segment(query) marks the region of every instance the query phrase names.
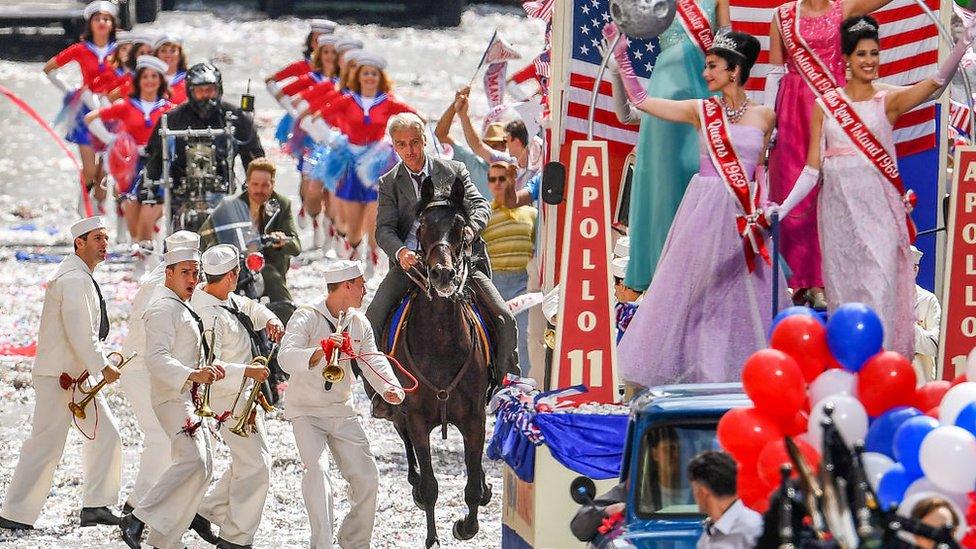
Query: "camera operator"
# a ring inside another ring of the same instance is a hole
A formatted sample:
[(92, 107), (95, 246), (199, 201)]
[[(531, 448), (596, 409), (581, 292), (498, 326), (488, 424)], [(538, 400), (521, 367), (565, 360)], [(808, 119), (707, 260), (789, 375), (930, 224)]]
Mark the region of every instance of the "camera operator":
[[(214, 138), (214, 169), (216, 177), (225, 184), (231, 180), (227, 169), (233, 159), (227, 157), (235, 152), (239, 154), (245, 170), (253, 159), (264, 156), (264, 152), (251, 120), (241, 109), (221, 100), (223, 91), (221, 74), (216, 67), (208, 63), (201, 63), (193, 66), (187, 71), (186, 82), (188, 101), (167, 114), (168, 130), (205, 129), (210, 128), (216, 130), (223, 129), (229, 120), (233, 125), (235, 142), (233, 146), (225, 136)], [(187, 138), (176, 138), (170, 166), (170, 176), (173, 182), (173, 207), (174, 213), (187, 190), (182, 186), (187, 172), (187, 160), (186, 156)], [(154, 128), (146, 149), (146, 177), (152, 181), (160, 181), (163, 168), (161, 138), (159, 132), (161, 122)]]

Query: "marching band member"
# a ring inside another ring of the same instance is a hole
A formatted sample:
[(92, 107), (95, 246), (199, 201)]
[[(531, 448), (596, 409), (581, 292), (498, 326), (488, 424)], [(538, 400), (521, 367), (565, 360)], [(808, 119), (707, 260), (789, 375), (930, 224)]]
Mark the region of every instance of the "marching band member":
[[(132, 408), (144, 436), (138, 471), (132, 490), (123, 507), (123, 513), (130, 513), (135, 505), (155, 483), (170, 463), (170, 440), (154, 413), (151, 398), (150, 375), (146, 367), (146, 329), (143, 315), (151, 303), (157, 299), (160, 288), (164, 286), (166, 264), (160, 263), (140, 280), (140, 287), (132, 298), (127, 337), (122, 347), (122, 354), (127, 357), (137, 353), (123, 371), (120, 384)], [(190, 249), (199, 250), (201, 236), (189, 231), (177, 231), (164, 240), (165, 250)]]
[[(348, 359), (337, 362), (344, 373), (342, 380), (331, 385), (323, 382), (323, 370), (328, 360), (319, 342), (329, 338), (334, 344), (342, 344), (347, 336), (353, 355), (377, 353), (372, 327), (359, 310), (366, 292), (362, 267), (358, 262), (339, 260), (328, 266), (324, 276), (328, 291), (325, 299), (311, 306), (300, 307), (288, 322), (278, 358), (280, 364), (291, 376), (286, 396), (285, 415), (292, 422), (297, 447), (305, 469), (301, 486), (311, 528), (310, 548), (317, 549), (333, 547), (333, 504), (326, 446), (330, 449), (342, 475), (349, 483), (350, 511), (339, 528), (338, 543), (341, 547), (369, 547), (374, 523), (377, 496), (378, 472), (367, 438), (352, 405), (352, 389), (355, 379)], [(387, 403), (396, 405), (402, 402), (404, 393), (385, 355), (372, 355), (357, 358), (365, 379)]]
[[(47, 283), (37, 340), (37, 352), (32, 371), (32, 381), (36, 395), (31, 434), (23, 445), (0, 512), (0, 529), (32, 530), (51, 487), (55, 469), (62, 455), (73, 415), (68, 407), (75, 391), (62, 388), (60, 378), (70, 377), (76, 381), (86, 372), (94, 376), (98, 371), (107, 382), (114, 383), (119, 377), (119, 369), (107, 363), (101, 346), (109, 331), (109, 321), (102, 293), (92, 274), (96, 265), (105, 260), (108, 243), (106, 225), (101, 217), (89, 217), (76, 222), (70, 228), (75, 251), (64, 259)], [(121, 443), (117, 422), (102, 394), (98, 394), (93, 401), (93, 408), (79, 426), (84, 425), (83, 462), (84, 484), (80, 526), (117, 525), (120, 520), (108, 508), (117, 504), (121, 480)]]
[(158, 38), (154, 44), (154, 55), (165, 62), (168, 68), (165, 76), (168, 82), (169, 98), (173, 104), (179, 105), (187, 101), (186, 77), (187, 73), (187, 59), (183, 47), (183, 41), (181, 37), (169, 33)]
[[(71, 105), (73, 93), (55, 72), (71, 62), (78, 63), (81, 72), (82, 83), (79, 96), (80, 101), (74, 121), (70, 121), (66, 140), (78, 145), (86, 191), (93, 194), (97, 204), (96, 210), (103, 210), (106, 193), (103, 183), (105, 175), (95, 153), (94, 144), (83, 120), (87, 113), (101, 106), (99, 95), (111, 90), (101, 88), (95, 82), (101, 76), (111, 76), (114, 69), (108, 62), (108, 58), (116, 48), (115, 36), (118, 25), (118, 7), (114, 2), (99, 0), (86, 5), (83, 12), (86, 23), (86, 29), (79, 42), (68, 47), (47, 62), (43, 68), (45, 75), (66, 97), (66, 105)], [(102, 82), (110, 82), (112, 78), (101, 78)], [(71, 113), (73, 109), (67, 108), (63, 112)]]
[(206, 520), (196, 514), (212, 475), (212, 453), (209, 430), (194, 413), (203, 389), (198, 386), (223, 379), (226, 370), (221, 366), (206, 363), (211, 354), (202, 321), (189, 306), (188, 302), (197, 285), (200, 254), (196, 249), (178, 249), (165, 252), (165, 286), (158, 291), (157, 298), (143, 315), (146, 331), (146, 363), (150, 374), (151, 402), (157, 418), (170, 439), (171, 464), (129, 514), (124, 515), (120, 525), (123, 540), (131, 549), (139, 549), (145, 524), (151, 527), (147, 542), (157, 548), (183, 547), (180, 540), (189, 525), (211, 544), (217, 540), (199, 525)]
[(84, 119), (93, 134), (109, 146), (119, 135), (108, 130), (106, 122), (120, 123), (120, 133), (124, 132), (131, 136), (140, 153), (133, 167), (133, 182), (129, 187), (119, 191), (127, 194), (129, 199), (124, 201), (122, 205), (132, 240), (151, 250), (156, 221), (162, 216), (162, 187), (155, 193), (144, 192), (140, 175), (142, 164), (142, 153), (151, 136), (152, 131), (162, 116), (175, 105), (167, 100), (166, 63), (154, 56), (141, 56), (137, 62), (137, 69), (133, 79), (135, 83), (131, 95), (124, 100), (90, 113)]
[[(191, 297), (190, 304), (207, 326), (214, 326), (214, 363), (223, 366), (227, 372), (225, 378), (213, 384), (211, 391), (211, 407), (218, 413), (228, 414), (220, 424), (219, 431), (231, 454), (231, 466), (201, 503), (199, 515), (220, 527), (218, 548), (250, 548), (259, 525), (270, 486), (271, 457), (265, 437), (265, 426), (260, 413), (255, 414), (252, 434), (245, 438), (230, 431), (236, 422), (235, 414), (243, 413), (244, 401), (254, 385), (242, 385), (240, 374), (260, 384), (269, 376), (269, 369), (264, 366), (251, 364), (253, 358), (260, 355), (255, 328), (266, 329), (270, 339), (279, 341), (285, 328), (271, 310), (258, 302), (233, 293), (237, 285), (240, 268), (239, 250), (233, 245), (222, 244), (207, 249), (201, 259), (207, 283)], [(239, 397), (238, 409), (233, 408)]]

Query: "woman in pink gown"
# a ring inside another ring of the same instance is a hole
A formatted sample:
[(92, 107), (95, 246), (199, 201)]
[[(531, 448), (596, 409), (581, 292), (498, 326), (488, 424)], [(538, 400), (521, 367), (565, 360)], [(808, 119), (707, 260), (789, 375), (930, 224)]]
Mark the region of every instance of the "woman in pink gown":
[[(813, 104), (816, 97), (783, 45), (780, 32), (778, 10), (770, 29), (770, 63), (774, 68), (767, 77), (765, 104), (776, 107), (778, 138), (770, 151), (769, 164), (769, 199), (778, 203), (785, 199), (804, 165), (809, 143), (809, 131)], [(797, 293), (796, 298), (798, 302), (806, 300), (815, 306), (825, 306), (823, 289), (824, 283), (821, 268), (822, 259), (817, 227), (817, 194), (815, 190), (780, 222), (780, 250), (792, 273), (789, 284)], [(818, 56), (839, 87), (845, 85), (845, 62), (840, 50), (840, 25), (844, 18), (868, 13), (885, 5), (891, 0), (800, 0), (800, 14), (799, 33), (802, 38)], [(786, 5), (792, 10), (797, 2), (790, 2)]]
[[(906, 217), (910, 213), (904, 196), (863, 152), (827, 111), (824, 100), (819, 100), (812, 114), (807, 162), (782, 206), (772, 205), (766, 208), (767, 216), (777, 211), (783, 218), (806, 200), (818, 184), (822, 172), (823, 185), (818, 198), (818, 226), (823, 258), (823, 273), (829, 312), (848, 302), (863, 302), (877, 311), (885, 328), (884, 347), (912, 359), (913, 351), (915, 294), (913, 264), (909, 249), (910, 235)], [(898, 117), (925, 101), (950, 79), (976, 31), (970, 26), (936, 74), (908, 88), (874, 83), (880, 70), (878, 23), (870, 15), (845, 19), (841, 28), (841, 45), (850, 73), (847, 84), (838, 91), (891, 158), (895, 158), (893, 124)]]

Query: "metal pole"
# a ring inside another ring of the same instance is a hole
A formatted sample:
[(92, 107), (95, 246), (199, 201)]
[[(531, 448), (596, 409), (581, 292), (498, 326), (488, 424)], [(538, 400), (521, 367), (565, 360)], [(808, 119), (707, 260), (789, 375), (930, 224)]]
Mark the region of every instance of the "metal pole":
[(164, 197), (163, 226), (163, 230), (164, 238), (172, 233), (172, 203), (170, 177), (170, 166), (168, 134), (168, 114), (163, 114), (161, 121), (159, 133), (160, 133), (162, 152), (162, 181)]
[(773, 278), (772, 283), (772, 318), (775, 318), (779, 311), (779, 300), (778, 302), (780, 269), (779, 256), (779, 213), (774, 213), (772, 217), (771, 224), (772, 256), (772, 274)]
[(592, 92), (588, 118), (587, 133), (587, 140), (593, 140), (593, 130), (596, 104), (599, 93), (599, 87), (610, 58), (612, 54), (623, 35), (619, 33), (614, 41), (604, 53), (600, 68), (597, 74)]

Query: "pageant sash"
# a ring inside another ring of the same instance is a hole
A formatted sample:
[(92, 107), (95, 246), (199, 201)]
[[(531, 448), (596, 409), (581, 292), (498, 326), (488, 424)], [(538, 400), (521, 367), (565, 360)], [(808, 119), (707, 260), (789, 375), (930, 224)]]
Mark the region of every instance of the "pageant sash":
[(910, 190), (906, 192), (895, 158), (890, 155), (875, 135), (859, 116), (840, 88), (835, 88), (823, 94), (820, 101), (828, 115), (834, 119), (848, 137), (854, 149), (886, 180), (895, 188), (906, 207), (906, 220), (910, 242), (914, 242), (917, 234), (916, 228), (910, 214), (915, 202), (914, 192)]
[(714, 37), (708, 18), (704, 12), (695, 0), (678, 0), (676, 4), (676, 14), (683, 28), (691, 40), (704, 52), (711, 48)]
[(799, 31), (800, 14), (799, 16), (800, 2), (797, 1), (781, 5), (778, 10), (779, 20), (779, 28), (783, 43), (787, 51), (804, 80), (818, 98), (838, 86), (832, 74), (817, 54), (805, 41)]
[(706, 144), (710, 157), (726, 187), (742, 212), (736, 215), (737, 229), (743, 240), (743, 250), (749, 272), (755, 271), (755, 259), (757, 255), (763, 258), (768, 265), (772, 263), (764, 242), (763, 231), (770, 228), (759, 207), (759, 197), (758, 186), (750, 181), (746, 170), (735, 150), (730, 138), (729, 124), (723, 108), (715, 98), (701, 100), (699, 113)]

